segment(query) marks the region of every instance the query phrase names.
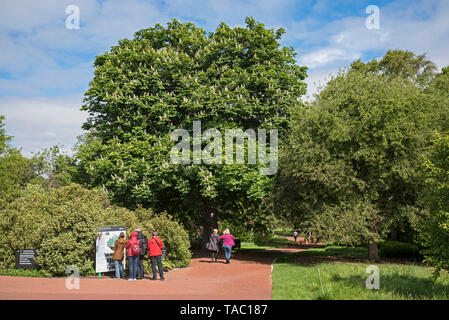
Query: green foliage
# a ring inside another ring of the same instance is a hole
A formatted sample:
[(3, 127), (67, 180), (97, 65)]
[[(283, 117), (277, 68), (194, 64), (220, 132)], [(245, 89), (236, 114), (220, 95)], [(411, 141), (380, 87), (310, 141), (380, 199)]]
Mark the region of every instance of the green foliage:
[(426, 187), (424, 195), (424, 199), (429, 209), (429, 214), (426, 218), (422, 229), (421, 240), (425, 249), (423, 253), (427, 261), (436, 267), (435, 275), (438, 276), (441, 269), (449, 270), (449, 171), (449, 132), (444, 133), (436, 133), (431, 148), (424, 161), (424, 165), (426, 172)]
[(23, 192), (22, 196), (17, 199), (0, 212), (0, 232), (4, 235), (1, 239), (0, 262), (3, 268), (10, 269), (14, 266), (14, 250), (34, 248), (38, 250), (36, 262), (41, 269), (54, 275), (64, 275), (67, 266), (75, 265), (79, 268), (82, 275), (94, 274), (95, 242), (99, 227), (115, 225), (125, 226), (128, 234), (138, 226), (147, 236), (152, 230), (157, 230), (169, 249), (169, 254), (165, 266), (170, 267), (182, 267), (188, 265), (190, 257), (188, 237), (182, 227), (165, 214), (158, 216), (148, 209), (140, 209), (136, 212), (110, 205), (106, 195), (99, 190), (88, 190), (75, 184), (55, 189), (30, 184)]
[(35, 174), (44, 179), (42, 182), (43, 186), (58, 188), (56, 187), (66, 186), (77, 181), (78, 171), (78, 167), (76, 161), (76, 159), (65, 154), (61, 151), (58, 145), (49, 148), (45, 148), (39, 152), (35, 153), (31, 159), (32, 167)]
[(20, 194), (20, 190), (24, 187), (26, 183), (30, 181), (35, 175), (32, 170), (30, 160), (22, 156), (19, 150), (10, 146), (9, 143), (12, 139), (12, 137), (7, 135), (4, 129), (3, 130), (5, 117), (0, 115), (0, 209), (2, 208)]
[(436, 71), (436, 65), (431, 61), (426, 59), (426, 54), (416, 55), (413, 52), (400, 50), (388, 50), (384, 57), (378, 61), (374, 59), (370, 62), (364, 63), (359, 60), (351, 64), (351, 69), (358, 71), (369, 72), (384, 75), (388, 77), (402, 77), (418, 83), (419, 84), (427, 84), (434, 78)]
[[(188, 266), (191, 256), (189, 239), (187, 231), (181, 227), (181, 225), (175, 221), (166, 213), (155, 215), (153, 215), (151, 219), (146, 223), (142, 223), (142, 230), (146, 229), (149, 233), (144, 233), (147, 237), (151, 237), (151, 231), (158, 231), (158, 236), (162, 239), (165, 249), (167, 249), (167, 258), (164, 262), (164, 268), (180, 268)], [(147, 221), (143, 219), (145, 213), (149, 210), (139, 209), (136, 213), (140, 220), (141, 221)]]
[(422, 257), (419, 252), (419, 248), (417, 246), (410, 243), (403, 242), (390, 240), (387, 240), (379, 243), (379, 254), (381, 257), (392, 258), (402, 258), (421, 259)]
[[(445, 273), (436, 282), (431, 279), (431, 268), (421, 266), (387, 263), (379, 264), (380, 290), (367, 290), (365, 282), (368, 276), (365, 269), (370, 265), (366, 263), (355, 263), (350, 260), (346, 262), (331, 262), (324, 260), (320, 263), (317, 258), (315, 265), (311, 265), (306, 262), (302, 263), (300, 257), (277, 260), (273, 267), (272, 278), (273, 287), (271, 299), (276, 300), (320, 300), (324, 299), (332, 300), (449, 300), (449, 274)], [(320, 278), (318, 272), (318, 267), (320, 272)]]
[(30, 269), (1, 269), (0, 267), (0, 275), (6, 276), (10, 276), (31, 277), (35, 277), (33, 278), (40, 277), (51, 277), (50, 273), (44, 270)]
[(302, 230), (309, 230), (326, 242), (338, 244), (357, 245), (377, 242), (385, 238), (392, 228), (416, 227), (423, 212), (418, 196), (424, 185), (420, 167), (421, 156), (429, 142), (433, 130), (447, 126), (446, 118), (449, 111), (449, 104), (408, 79), (409, 71), (396, 72), (394, 58), (387, 56), (383, 58), (391, 62), (383, 64), (392, 68), (381, 72), (367, 72), (360, 63), (332, 79), (312, 103), (295, 108), (293, 115), (291, 133), (286, 144), (281, 148), (277, 194), (274, 200), (274, 210), (293, 223), (298, 223)]
[[(246, 27), (232, 28), (222, 23), (210, 34), (190, 23), (183, 23), (173, 20), (166, 27), (159, 25), (136, 32), (133, 39), (123, 39), (108, 52), (98, 56), (95, 61), (95, 75), (85, 95), (83, 109), (90, 114), (83, 128), (91, 131), (89, 141), (78, 149), (81, 169), (89, 186), (101, 186), (108, 191), (112, 202), (132, 209), (140, 205), (162, 211), (166, 210), (190, 229), (195, 229), (211, 211), (217, 213), (219, 218), (237, 223), (242, 219), (260, 227), (265, 222), (262, 201), (268, 194), (272, 186), (270, 178), (259, 174), (262, 164), (246, 165), (177, 165), (170, 163), (170, 151), (174, 143), (170, 138), (170, 132), (181, 127), (192, 133), (193, 121), (201, 120), (202, 131), (214, 127), (222, 133), (229, 128), (255, 129), (262, 128), (278, 128), (281, 136), (288, 129), (289, 109), (305, 91), (306, 68), (297, 66), (293, 49), (280, 46), (279, 40), (284, 30), (270, 30), (251, 18), (246, 18)], [(213, 221), (203, 227), (206, 233), (216, 226)]]

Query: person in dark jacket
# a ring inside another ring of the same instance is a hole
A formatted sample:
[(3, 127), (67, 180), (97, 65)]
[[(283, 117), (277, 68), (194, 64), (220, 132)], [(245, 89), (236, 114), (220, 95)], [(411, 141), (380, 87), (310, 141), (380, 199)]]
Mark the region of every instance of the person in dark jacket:
[(152, 232), (152, 236), (153, 237), (148, 240), (148, 245), (149, 257), (151, 258), (152, 264), (152, 268), (153, 276), (150, 280), (156, 280), (157, 276), (156, 263), (159, 271), (160, 276), (160, 280), (164, 280), (165, 279), (163, 274), (162, 263), (162, 253), (163, 245), (162, 240), (158, 237), (157, 236), (157, 232), (153, 231), (155, 232)]
[(211, 253), (211, 261), (209, 262), (213, 262), (213, 261), (217, 262), (219, 248), (218, 243), (219, 239), (218, 230), (214, 228), (213, 232), (210, 237), (209, 241), (206, 245), (206, 247)]
[(124, 278), (124, 270), (122, 260), (123, 262), (124, 254), (125, 240), (125, 236), (123, 232), (121, 232), (119, 237), (116, 241), (114, 247), (110, 247), (114, 252), (112, 256), (113, 261), (114, 260), (116, 276), (116, 279)]
[(143, 264), (145, 255), (147, 250), (148, 241), (147, 237), (143, 234), (140, 228), (135, 228), (137, 229), (133, 230), (137, 232), (137, 239), (139, 240), (140, 250), (137, 271), (137, 275), (136, 279), (139, 280), (144, 278), (144, 268)]

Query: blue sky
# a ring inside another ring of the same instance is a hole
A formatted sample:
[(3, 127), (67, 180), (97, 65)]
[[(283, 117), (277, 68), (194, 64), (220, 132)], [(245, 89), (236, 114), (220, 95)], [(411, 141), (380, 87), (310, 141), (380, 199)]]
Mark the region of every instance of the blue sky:
[[(76, 141), (76, 136), (83, 133), (81, 127), (87, 113), (79, 111), (83, 96), (93, 75), (92, 64), (95, 56), (106, 51), (120, 39), (132, 37), (135, 31), (160, 23), (164, 24), (174, 18), (184, 22), (192, 22), (208, 31), (213, 31), (222, 20), (231, 26), (243, 26), (245, 17), (252, 16), (270, 28), (282, 27), (287, 31), (282, 40), (282, 45), (294, 47), (297, 54), (297, 64), (309, 66), (308, 89), (308, 100), (316, 92), (319, 84), (324, 84), (327, 78), (356, 59), (369, 60), (382, 57), (388, 49), (407, 49), (419, 54), (424, 53), (441, 68), (449, 64), (449, 0), (346, 1), (316, 0), (272, 0), (244, 1), (208, 0), (198, 1), (176, 0), (127, 0), (70, 0), (22, 1), (0, 0), (0, 114), (6, 116), (6, 129), (8, 134), (14, 136), (13, 145), (22, 149), (24, 155), (29, 156), (43, 148), (60, 143), (68, 152)], [(68, 5), (76, 5), (80, 10), (80, 29), (68, 30), (64, 24), (68, 16), (65, 12)], [(368, 16), (365, 11), (370, 4), (380, 8), (380, 30), (366, 29), (365, 22)]]

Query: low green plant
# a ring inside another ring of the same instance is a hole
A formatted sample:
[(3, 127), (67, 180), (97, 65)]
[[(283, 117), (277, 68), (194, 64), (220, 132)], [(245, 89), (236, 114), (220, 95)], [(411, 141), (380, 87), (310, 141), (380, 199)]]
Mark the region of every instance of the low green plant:
[(419, 248), (415, 245), (409, 243), (390, 240), (387, 240), (379, 243), (379, 256), (386, 258), (404, 258), (419, 259), (423, 259), (419, 252)]
[[(98, 228), (104, 226), (124, 226), (128, 234), (137, 227), (141, 228), (142, 232), (149, 237), (152, 231), (157, 231), (167, 250), (167, 257), (164, 261), (164, 267), (168, 269), (187, 266), (190, 260), (189, 241), (187, 232), (166, 213), (156, 214), (151, 210), (140, 208), (134, 211), (110, 205), (105, 193), (99, 190), (88, 190), (79, 185), (71, 185), (55, 189), (47, 189), (36, 186), (29, 186), (17, 200), (9, 204), (4, 210), (0, 211), (0, 231), (3, 236), (0, 240), (1, 245), (0, 256), (0, 267), (6, 270), (12, 270), (14, 266), (14, 252), (19, 249), (38, 249), (36, 263), (40, 269), (53, 275), (65, 275), (66, 266), (75, 265), (79, 268), (81, 275), (90, 275), (95, 274), (94, 266), (95, 256), (95, 244), (98, 233)], [(151, 271), (147, 261), (145, 271)]]

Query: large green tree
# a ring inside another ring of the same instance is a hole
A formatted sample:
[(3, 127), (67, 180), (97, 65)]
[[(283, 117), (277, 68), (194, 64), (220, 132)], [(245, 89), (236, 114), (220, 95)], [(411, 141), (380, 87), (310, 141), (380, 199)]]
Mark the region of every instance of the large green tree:
[(424, 163), (426, 171), (426, 186), (424, 196), (425, 201), (429, 208), (429, 215), (424, 222), (423, 227), (422, 240), (426, 248), (424, 252), (427, 261), (436, 267), (435, 274), (438, 275), (441, 269), (449, 270), (449, 131), (444, 134), (437, 133), (434, 139), (430, 152), (426, 155)]
[(32, 169), (30, 160), (22, 156), (20, 150), (11, 146), (10, 143), (12, 136), (7, 135), (4, 128), (4, 123), (5, 117), (0, 115), (0, 209), (20, 194), (21, 188), (25, 186), (35, 175)]
[[(83, 127), (91, 131), (90, 142), (80, 146), (78, 156), (92, 186), (101, 185), (107, 190), (114, 202), (127, 207), (134, 207), (139, 204), (160, 210), (167, 210), (188, 225), (197, 225), (203, 220), (203, 236), (207, 238), (211, 228), (217, 226), (217, 215), (256, 226), (263, 226), (265, 219), (260, 206), (271, 188), (272, 180), (269, 176), (260, 174), (260, 169), (266, 165), (258, 161), (254, 164), (174, 164), (170, 162), (170, 151), (175, 143), (170, 138), (170, 132), (176, 129), (185, 129), (193, 136), (193, 121), (201, 121), (201, 131), (214, 128), (222, 133), (229, 128), (252, 129), (278, 129), (280, 139), (288, 129), (289, 109), (305, 92), (305, 85), (302, 81), (306, 75), (306, 68), (296, 66), (294, 49), (280, 46), (279, 41), (284, 31), (266, 29), (264, 25), (251, 18), (246, 18), (246, 27), (231, 28), (222, 22), (214, 32), (208, 34), (191, 23), (181, 23), (174, 20), (165, 27), (159, 25), (136, 32), (134, 38), (122, 40), (107, 53), (97, 56), (95, 63), (95, 75), (86, 94), (83, 109), (89, 112), (89, 117)], [(202, 140), (203, 148), (208, 143)]]
[[(288, 143), (281, 149), (279, 182), (274, 203), (276, 210), (291, 220), (316, 233), (325, 241), (355, 245), (368, 244), (371, 259), (378, 260), (377, 243), (386, 237), (393, 227), (416, 226), (422, 209), (418, 202), (418, 196), (423, 184), (420, 171), (420, 158), (434, 129), (444, 127), (444, 110), (449, 111), (447, 103), (426, 92), (422, 83), (415, 80), (422, 70), (416, 67), (414, 76), (407, 72), (385, 72), (387, 63), (380, 64), (372, 62), (365, 64), (359, 61), (330, 81), (313, 102), (296, 108)], [(390, 52), (382, 61), (389, 61)], [(376, 69), (381, 64), (383, 72)]]

